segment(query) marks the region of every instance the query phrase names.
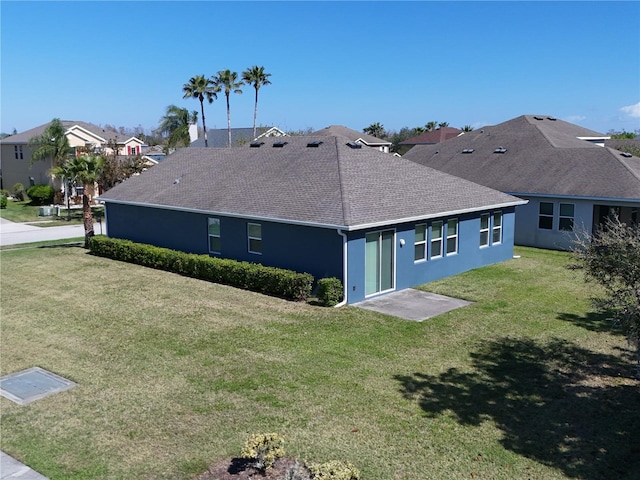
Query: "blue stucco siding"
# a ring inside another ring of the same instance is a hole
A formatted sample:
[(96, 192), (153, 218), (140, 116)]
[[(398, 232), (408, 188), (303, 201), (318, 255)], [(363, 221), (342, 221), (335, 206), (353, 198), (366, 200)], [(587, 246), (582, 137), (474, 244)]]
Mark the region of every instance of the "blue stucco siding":
[[(449, 217), (422, 222), (405, 223), (389, 227), (383, 227), (364, 231), (350, 232), (349, 237), (348, 264), (348, 282), (347, 287), (348, 303), (354, 303), (365, 299), (365, 262), (366, 234), (370, 232), (393, 229), (395, 233), (394, 243), (395, 253), (395, 290), (413, 287), (472, 269), (510, 259), (513, 255), (515, 208), (502, 209), (502, 235), (501, 242), (497, 244), (490, 243), (487, 247), (480, 247), (480, 213), (450, 217), (458, 220), (458, 246), (457, 253), (432, 259), (430, 250), (431, 228), (434, 221), (442, 220), (446, 221)], [(414, 260), (415, 226), (424, 223), (428, 225), (427, 248), (427, 259), (420, 261)]]
[[(342, 278), (343, 268), (342, 260), (343, 240), (336, 230), (230, 217), (147, 207), (107, 203), (106, 208), (107, 233), (110, 237), (126, 239), (192, 253), (209, 254), (208, 218), (218, 218), (220, 222), (220, 235), (221, 252), (212, 256), (253, 262), (312, 274), (315, 278), (332, 277)], [(256, 223), (261, 225), (262, 243), (262, 254), (249, 253), (247, 223)]]

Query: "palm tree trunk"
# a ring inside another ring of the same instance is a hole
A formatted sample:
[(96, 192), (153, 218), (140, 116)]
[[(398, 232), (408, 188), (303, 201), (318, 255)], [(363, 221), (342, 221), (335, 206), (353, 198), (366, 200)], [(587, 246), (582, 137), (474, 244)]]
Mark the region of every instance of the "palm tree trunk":
[(258, 105), (258, 89), (259, 88), (255, 87), (255, 102), (254, 111), (253, 132), (253, 138), (255, 141), (256, 135), (256, 124)]
[(201, 110), (203, 126), (204, 134), (205, 147), (208, 147), (207, 131), (206, 127), (204, 111), (203, 102), (204, 101), (200, 100), (201, 106)]
[(89, 248), (89, 241), (94, 235), (93, 221), (91, 207), (89, 202), (88, 189), (91, 186), (85, 183), (83, 191), (83, 218), (85, 233), (85, 248)]
[(230, 111), (229, 94), (227, 94), (226, 97), (227, 109), (228, 129), (228, 147), (231, 147), (231, 130)]

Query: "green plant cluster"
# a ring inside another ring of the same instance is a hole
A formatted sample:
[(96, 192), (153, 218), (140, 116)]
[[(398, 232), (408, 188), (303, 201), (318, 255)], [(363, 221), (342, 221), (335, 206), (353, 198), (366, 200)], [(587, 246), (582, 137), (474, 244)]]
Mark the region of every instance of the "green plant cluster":
[(8, 202), (7, 195), (3, 193), (1, 194), (0, 195), (0, 209), (6, 209), (7, 207)]
[(49, 185), (42, 184), (38, 184), (30, 187), (26, 190), (27, 195), (31, 200), (33, 204), (38, 205), (42, 205), (51, 204), (53, 201), (55, 192), (53, 187)]
[(241, 453), (241, 457), (252, 461), (252, 466), (260, 471), (264, 473), (267, 469), (272, 467), (275, 461), (285, 455), (285, 451), (283, 447), (284, 441), (277, 433), (269, 433), (265, 434), (251, 434), (246, 441)]
[(23, 184), (19, 182), (17, 182), (13, 187), (13, 196), (15, 200), (20, 201), (24, 201), (25, 199), (25, 189)]
[(100, 236), (94, 236), (88, 245), (91, 253), (95, 255), (158, 269), (216, 283), (224, 284), (268, 295), (304, 302), (310, 296), (314, 279), (312, 275), (253, 263), (211, 257), (207, 255), (191, 254), (155, 246), (137, 243), (131, 241)]
[(348, 462), (338, 461), (330, 461), (322, 464), (309, 464), (309, 470), (311, 471), (313, 480), (360, 480), (360, 471)]
[(343, 298), (343, 285), (339, 278), (332, 277), (330, 278), (323, 278), (318, 281), (318, 298), (321, 303), (326, 306), (333, 306), (340, 302)]

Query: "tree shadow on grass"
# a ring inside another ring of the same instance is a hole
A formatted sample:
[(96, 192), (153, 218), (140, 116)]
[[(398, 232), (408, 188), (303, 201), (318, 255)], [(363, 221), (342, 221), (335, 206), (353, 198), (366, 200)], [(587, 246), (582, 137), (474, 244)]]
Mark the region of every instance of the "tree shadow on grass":
[(558, 314), (557, 318), (563, 321), (567, 321), (587, 330), (597, 332), (608, 332), (615, 335), (624, 336), (625, 334), (620, 325), (611, 320), (611, 315), (607, 312), (590, 312), (583, 316), (567, 313), (562, 313)]
[(634, 478), (640, 466), (640, 389), (633, 379), (633, 353), (625, 350), (618, 356), (595, 353), (563, 340), (556, 339), (544, 344), (528, 339), (502, 338), (482, 345), (478, 351), (471, 354), (475, 371), (470, 373), (453, 368), (436, 376), (419, 373), (394, 378), (401, 383), (401, 391), (406, 398), (415, 399), (428, 416), (451, 414), (462, 425), (475, 426), (492, 419), (503, 433), (502, 444), (506, 449), (562, 471), (569, 477), (591, 479)]

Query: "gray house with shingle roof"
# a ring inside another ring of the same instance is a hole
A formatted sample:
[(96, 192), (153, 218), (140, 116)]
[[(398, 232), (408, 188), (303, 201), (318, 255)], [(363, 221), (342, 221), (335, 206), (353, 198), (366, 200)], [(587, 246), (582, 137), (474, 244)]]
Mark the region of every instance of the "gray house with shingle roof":
[(311, 133), (311, 135), (324, 136), (340, 136), (345, 137), (356, 143), (388, 153), (391, 146), (392, 146), (392, 142), (385, 140), (339, 125), (332, 125)]
[(511, 258), (513, 251), (514, 210), (524, 201), (492, 189), (354, 143), (349, 138), (336, 136), (298, 136), (265, 139), (232, 149), (193, 148), (179, 149), (160, 164), (136, 177), (132, 177), (99, 197), (105, 202), (108, 236), (190, 252), (246, 261), (311, 273), (315, 278), (336, 277), (343, 281), (346, 301), (353, 303), (368, 297), (412, 286)]
[(524, 115), (494, 126), (485, 127), (435, 145), (417, 145), (402, 158), (529, 200), (527, 204), (517, 207), (515, 238), (516, 244), (555, 249), (570, 249), (572, 236), (576, 230), (591, 232), (613, 211), (623, 222), (638, 222), (640, 206), (640, 158), (604, 146), (607, 136), (548, 116)]
[[(218, 148), (228, 147), (228, 129), (207, 129), (207, 142), (209, 147)], [(248, 128), (231, 128), (231, 147), (238, 147), (249, 143), (254, 140), (252, 127)], [(286, 136), (288, 135), (277, 127), (257, 127), (257, 138), (272, 137)], [(205, 147), (204, 135), (191, 142), (190, 147)]]

